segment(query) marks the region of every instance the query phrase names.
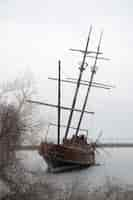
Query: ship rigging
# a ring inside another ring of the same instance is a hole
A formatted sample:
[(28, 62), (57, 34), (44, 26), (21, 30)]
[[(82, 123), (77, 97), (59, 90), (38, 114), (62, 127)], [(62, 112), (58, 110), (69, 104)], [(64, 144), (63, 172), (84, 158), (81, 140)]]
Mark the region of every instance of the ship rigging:
[[(95, 82), (93, 80), (97, 70), (97, 65), (98, 59), (109, 60), (108, 58), (101, 57), (102, 53), (100, 49), (102, 40), (103, 32), (101, 32), (98, 44), (96, 51), (92, 51), (88, 50), (89, 45), (92, 32), (92, 26), (90, 26), (89, 32), (85, 48), (85, 50), (75, 49), (69, 49), (72, 51), (81, 53), (83, 56), (81, 64), (79, 68), (79, 74), (77, 79), (72, 78), (70, 79), (61, 79), (61, 60), (58, 61), (58, 78), (48, 77), (52, 80), (58, 81), (58, 105), (46, 103), (34, 100), (26, 100), (30, 103), (33, 103), (57, 108), (58, 119), (57, 120), (57, 125), (55, 123), (54, 126), (57, 126), (57, 143), (56, 144), (45, 141), (41, 142), (39, 149), (40, 154), (48, 164), (48, 168), (52, 171), (59, 168), (63, 168), (69, 169), (72, 167), (87, 167), (95, 164), (95, 156), (98, 138), (97, 138), (95, 142), (90, 141), (89, 142), (87, 138), (88, 134), (79, 134), (79, 130), (80, 131), (84, 129), (81, 129), (81, 125), (83, 118), (84, 114), (94, 114), (94, 112), (88, 111), (86, 109), (88, 98), (92, 87), (100, 88), (109, 90), (114, 86), (101, 83)], [(64, 82), (76, 85), (71, 107), (67, 107), (62, 105), (61, 98), (61, 82)], [(66, 127), (65, 136), (61, 142), (61, 115), (61, 110), (68, 110), (70, 111), (67, 123), (63, 126)], [(83, 103), (82, 108), (77, 110), (76, 105), (79, 89), (81, 85), (87, 86), (86, 94)], [(87, 67), (86, 60), (88, 58), (94, 58), (94, 63), (91, 69), (91, 74), (89, 80), (82, 80), (83, 74)], [(74, 112), (80, 112), (80, 116), (77, 124), (73, 127), (71, 125)], [(67, 138), (72, 127), (75, 131), (75, 132), (70, 139)]]

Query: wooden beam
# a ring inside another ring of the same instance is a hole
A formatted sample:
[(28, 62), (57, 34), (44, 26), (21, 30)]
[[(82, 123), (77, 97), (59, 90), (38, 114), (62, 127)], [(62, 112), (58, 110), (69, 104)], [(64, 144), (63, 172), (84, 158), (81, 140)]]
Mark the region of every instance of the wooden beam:
[[(115, 88), (116, 86), (108, 84), (96, 82), (93, 81), (92, 84), (99, 86), (110, 87), (111, 88)], [(82, 83), (89, 83), (87, 84), (91, 83), (87, 80), (81, 80)], [(72, 80), (77, 81), (77, 79), (75, 78), (67, 78), (68, 80)]]
[[(93, 82), (91, 86), (96, 88), (100, 88), (109, 90), (113, 87), (109, 86), (108, 86), (106, 85), (107, 86), (102, 85), (98, 84), (100, 85), (96, 84), (93, 84)], [(75, 81), (69, 80), (61, 79), (61, 82), (69, 83), (73, 84), (77, 84), (76, 79)], [(80, 84), (81, 85), (88, 86), (89, 85), (89, 81), (88, 83), (86, 82), (81, 81)], [(48, 79), (58, 81), (58, 78), (48, 77)]]
[[(31, 100), (27, 100), (28, 103), (32, 103), (40, 105), (48, 106), (49, 107), (58, 108), (58, 105), (52, 104), (50, 104), (42, 102)], [(71, 108), (63, 106), (61, 106), (61, 109), (67, 110), (71, 110)], [(94, 112), (85, 111), (86, 114), (94, 114)], [(80, 112), (82, 111), (79, 109), (73, 109), (73, 111)]]

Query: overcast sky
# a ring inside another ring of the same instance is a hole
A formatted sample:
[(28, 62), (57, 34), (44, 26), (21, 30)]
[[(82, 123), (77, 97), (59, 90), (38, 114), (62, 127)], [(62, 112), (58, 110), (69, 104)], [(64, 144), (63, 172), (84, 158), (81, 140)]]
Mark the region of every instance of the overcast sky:
[[(116, 85), (116, 89), (113, 89), (111, 92), (94, 89), (90, 98), (90, 103), (87, 108), (96, 112), (92, 125), (97, 131), (103, 128), (104, 136), (123, 137), (132, 136), (133, 132), (133, 77), (133, 24), (133, 2), (130, 0), (113, 0), (109, 1), (105, 0), (100, 1), (96, 0), (91, 1), (87, 0), (22, 0), (0, 0), (0, 66), (1, 80), (10, 79), (20, 74), (28, 67), (34, 72), (37, 83), (41, 85), (42, 92), (39, 98), (42, 100), (54, 103), (56, 99), (55, 84), (47, 80), (47, 77), (51, 75), (56, 75), (57, 69), (57, 63), (58, 59), (62, 59), (62, 71), (64, 77), (69, 77), (76, 76), (78, 72), (78, 62), (81, 61), (81, 55), (68, 51), (69, 48), (85, 48), (85, 44), (90, 25), (92, 24), (93, 30), (89, 49), (95, 50), (98, 40), (99, 35), (101, 30), (104, 30), (104, 33), (101, 48), (105, 56), (110, 58), (112, 60), (108, 62), (103, 61), (98, 63), (99, 68), (95, 80)], [(75, 90), (71, 85), (69, 90), (69, 86), (62, 86), (67, 88), (63, 89), (63, 96), (66, 104), (71, 104), (68, 95)], [(86, 79), (89, 72), (89, 68), (86, 72)], [(83, 126), (87, 123), (87, 119), (83, 125)], [(92, 62), (88, 60), (89, 65)], [(64, 89), (68, 92), (64, 93)], [(82, 100), (78, 103), (81, 104)]]

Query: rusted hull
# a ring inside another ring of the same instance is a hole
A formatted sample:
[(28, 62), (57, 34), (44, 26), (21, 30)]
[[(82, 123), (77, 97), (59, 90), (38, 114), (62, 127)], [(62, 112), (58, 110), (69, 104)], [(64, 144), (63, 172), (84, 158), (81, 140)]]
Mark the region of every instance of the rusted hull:
[(95, 163), (95, 154), (94, 150), (89, 147), (86, 146), (86, 148), (77, 147), (74, 145), (68, 145), (70, 146), (63, 144), (59, 145), (55, 144), (45, 143), (41, 143), (39, 152), (40, 154), (44, 159), (47, 162), (49, 170), (50, 169), (59, 168), (59, 167), (63, 168), (64, 167), (69, 169), (71, 166), (75, 167), (79, 166), (80, 167), (85, 167), (96, 164)]

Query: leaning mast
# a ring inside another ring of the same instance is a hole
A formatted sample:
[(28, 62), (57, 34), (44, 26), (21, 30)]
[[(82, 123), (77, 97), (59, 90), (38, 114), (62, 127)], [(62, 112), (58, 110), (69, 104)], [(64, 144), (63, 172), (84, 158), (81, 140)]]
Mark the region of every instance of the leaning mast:
[(92, 31), (92, 27), (91, 25), (89, 32), (87, 41), (86, 46), (84, 53), (83, 60), (80, 68), (78, 69), (80, 70), (79, 77), (77, 82), (77, 86), (75, 92), (75, 94), (73, 100), (71, 109), (68, 121), (66, 130), (65, 135), (65, 139), (66, 139), (68, 134), (72, 119), (73, 113), (75, 106), (76, 102), (79, 89), (80, 85), (80, 82), (82, 78), (83, 71), (85, 70), (84, 66), (87, 53), (89, 41), (90, 41), (90, 36)]
[(58, 64), (58, 124), (57, 129), (58, 135), (57, 140), (57, 144), (60, 144), (60, 128), (61, 114), (61, 80), (60, 82), (61, 78), (61, 62), (59, 59)]
[(87, 102), (89, 93), (92, 85), (94, 76), (96, 72), (96, 66), (97, 62), (100, 49), (101, 42), (103, 33), (101, 33), (98, 46), (97, 49), (95, 60), (94, 64), (91, 71), (91, 75), (87, 91), (85, 98), (85, 99), (82, 109), (80, 116), (80, 117), (77, 127), (76, 131), (76, 135), (77, 137), (80, 127), (83, 117), (83, 116)]

